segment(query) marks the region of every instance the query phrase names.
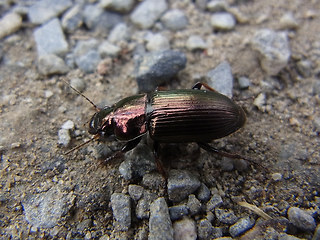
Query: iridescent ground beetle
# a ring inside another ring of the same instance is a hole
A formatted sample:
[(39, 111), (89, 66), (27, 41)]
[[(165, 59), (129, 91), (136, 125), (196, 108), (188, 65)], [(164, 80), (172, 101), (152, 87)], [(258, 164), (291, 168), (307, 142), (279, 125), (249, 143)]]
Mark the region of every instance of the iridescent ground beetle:
[[(219, 93), (206, 84), (198, 82), (191, 89), (158, 91), (130, 96), (121, 100), (110, 107), (109, 106), (99, 109), (87, 98), (73, 87), (73, 89), (83, 96), (92, 104), (96, 107), (97, 111), (92, 117), (89, 123), (89, 133), (95, 135), (92, 139), (69, 151), (70, 152), (78, 148), (91, 141), (113, 135), (118, 140), (128, 142), (121, 148), (120, 152), (124, 153), (134, 148), (140, 141), (143, 135), (148, 133), (154, 142), (154, 152), (157, 160), (159, 147), (159, 143), (172, 143), (195, 142), (202, 148), (210, 152), (213, 152), (223, 156), (234, 158), (244, 158), (239, 155), (219, 151), (208, 144), (211, 140), (222, 138), (230, 134), (235, 132), (245, 124), (246, 116), (243, 109), (226, 96)], [(202, 85), (206, 90), (201, 90)]]

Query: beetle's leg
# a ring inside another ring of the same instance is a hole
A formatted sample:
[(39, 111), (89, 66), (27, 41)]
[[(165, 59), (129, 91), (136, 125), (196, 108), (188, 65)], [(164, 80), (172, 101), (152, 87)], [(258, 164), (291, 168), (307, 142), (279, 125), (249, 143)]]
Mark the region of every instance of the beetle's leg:
[(202, 86), (206, 88), (206, 89), (214, 92), (218, 92), (216, 90), (211, 87), (207, 84), (203, 82), (197, 82), (192, 88), (192, 89), (196, 89), (200, 90)]
[(139, 137), (134, 139), (130, 141), (129, 141), (121, 148), (121, 152), (124, 153), (129, 151), (136, 147), (139, 143), (141, 141), (141, 137)]
[(159, 153), (160, 151), (160, 144), (156, 141), (155, 140), (153, 144), (153, 148), (154, 156), (155, 156), (156, 166), (161, 175), (166, 179), (167, 179), (167, 174), (160, 159)]
[(199, 147), (209, 152), (215, 153), (221, 156), (231, 158), (238, 159), (242, 159), (258, 166), (268, 172), (269, 172), (265, 167), (253, 160), (245, 157), (238, 154), (233, 154), (222, 151), (220, 151), (213, 147), (208, 144), (209, 143), (198, 142)]
[(198, 142), (199, 147), (209, 152), (215, 153), (221, 156), (230, 158), (243, 159), (245, 160), (244, 157), (238, 154), (233, 154), (221, 151), (209, 145), (208, 143)]
[(108, 162), (118, 158), (123, 157), (123, 154), (131, 150), (135, 147), (137, 146), (141, 139), (141, 137), (139, 137), (137, 138), (127, 142), (121, 149), (121, 150), (115, 152), (110, 156), (106, 158), (103, 162), (103, 164), (107, 165)]

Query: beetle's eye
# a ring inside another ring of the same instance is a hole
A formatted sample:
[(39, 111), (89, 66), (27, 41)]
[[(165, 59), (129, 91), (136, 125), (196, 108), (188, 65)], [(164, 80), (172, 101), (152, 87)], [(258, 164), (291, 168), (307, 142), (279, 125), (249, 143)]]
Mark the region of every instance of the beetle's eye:
[(88, 132), (91, 134), (97, 134), (98, 132), (99, 119), (97, 117), (97, 113), (95, 113), (91, 119), (89, 123), (89, 128)]

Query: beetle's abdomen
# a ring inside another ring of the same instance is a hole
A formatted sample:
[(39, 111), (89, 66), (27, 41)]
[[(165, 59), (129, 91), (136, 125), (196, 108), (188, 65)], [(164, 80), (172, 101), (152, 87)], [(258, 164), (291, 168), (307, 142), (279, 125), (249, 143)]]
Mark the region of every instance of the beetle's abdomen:
[(151, 94), (149, 103), (147, 107), (148, 128), (151, 138), (160, 142), (209, 142), (214, 139), (222, 138), (236, 131), (244, 125), (246, 117), (241, 107), (238, 106), (227, 97), (216, 92), (190, 89), (190, 90), (161, 91)]

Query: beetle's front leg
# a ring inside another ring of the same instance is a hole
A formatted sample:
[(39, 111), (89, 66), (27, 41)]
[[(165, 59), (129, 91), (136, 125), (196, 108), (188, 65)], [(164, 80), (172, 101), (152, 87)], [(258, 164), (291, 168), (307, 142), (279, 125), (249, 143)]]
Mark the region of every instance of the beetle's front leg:
[(139, 138), (136, 138), (127, 142), (121, 149), (115, 152), (110, 156), (106, 158), (103, 162), (103, 164), (107, 165), (107, 163), (115, 159), (123, 157), (124, 153), (125, 153), (131, 150), (137, 146), (141, 140), (141, 137), (137, 137)]
[(214, 92), (218, 92), (216, 90), (211, 87), (207, 84), (203, 82), (197, 82), (192, 88), (192, 89), (196, 89), (200, 90), (202, 86), (206, 88), (206, 89)]

